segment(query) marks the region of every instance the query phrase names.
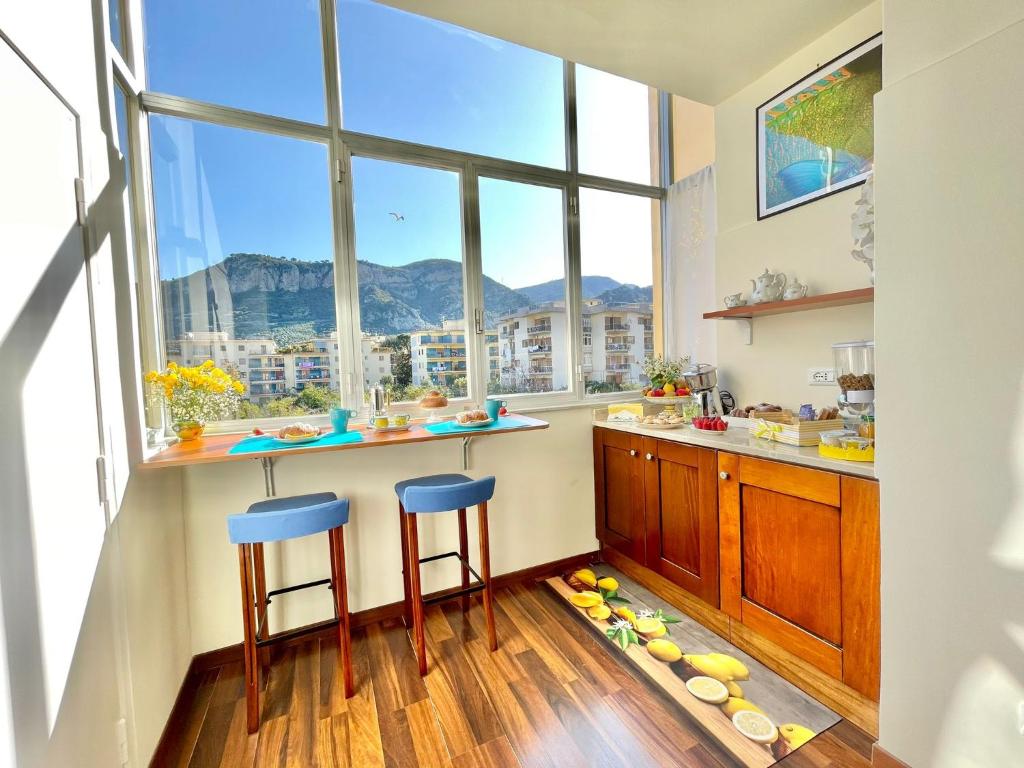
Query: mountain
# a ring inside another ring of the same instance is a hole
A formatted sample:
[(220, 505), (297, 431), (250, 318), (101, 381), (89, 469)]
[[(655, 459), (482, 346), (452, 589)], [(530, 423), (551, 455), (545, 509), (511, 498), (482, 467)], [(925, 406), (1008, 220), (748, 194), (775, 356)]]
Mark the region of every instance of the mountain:
[(586, 298), (594, 298), (606, 304), (623, 303), (651, 303), (653, 300), (653, 286), (642, 287), (631, 284), (621, 284), (595, 296)]
[[(564, 300), (565, 294), (564, 279), (556, 279), (544, 283), (515, 289), (520, 293), (526, 295), (532, 303), (541, 303), (553, 301)], [(582, 291), (584, 299), (593, 298), (604, 292), (617, 287), (621, 284), (612, 278), (601, 276), (582, 276)]]
[[(312, 335), (323, 335), (335, 329), (334, 270), (331, 261), (312, 262), (239, 252), (213, 267), (179, 278), (164, 280), (162, 286), (167, 337), (176, 339), (191, 328), (216, 328), (236, 338), (272, 338), (280, 344), (289, 344)], [(394, 268), (363, 261), (357, 263), (361, 322), (363, 331), (386, 334), (400, 333), (462, 317), (462, 264), (434, 258)], [(487, 324), (493, 327), (500, 313), (528, 305), (531, 299), (485, 276), (484, 291)]]
[[(180, 338), (187, 330), (212, 328), (227, 332), (231, 338), (271, 338), (283, 346), (335, 331), (334, 269), (331, 261), (310, 262), (250, 253), (235, 253), (216, 266), (162, 282), (167, 338)], [(394, 268), (365, 261), (357, 262), (361, 327), (364, 332), (392, 335), (463, 318), (462, 263), (432, 258)], [(496, 328), (500, 314), (538, 303), (564, 298), (562, 279), (514, 290), (484, 275), (485, 324)], [(606, 276), (583, 276), (583, 296), (609, 302), (650, 302), (652, 288), (620, 283)]]

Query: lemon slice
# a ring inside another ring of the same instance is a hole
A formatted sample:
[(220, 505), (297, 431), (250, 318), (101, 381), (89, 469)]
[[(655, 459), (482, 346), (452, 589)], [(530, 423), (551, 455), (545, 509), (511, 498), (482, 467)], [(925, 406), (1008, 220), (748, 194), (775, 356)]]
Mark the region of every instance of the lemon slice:
[(767, 716), (760, 712), (749, 710), (743, 710), (735, 713), (732, 718), (733, 725), (746, 737), (759, 744), (770, 744), (776, 741), (779, 735), (778, 729)]
[(690, 693), (702, 701), (712, 704), (720, 704), (728, 700), (728, 692), (724, 684), (713, 678), (705, 676), (696, 676), (691, 678), (686, 682), (686, 686)]

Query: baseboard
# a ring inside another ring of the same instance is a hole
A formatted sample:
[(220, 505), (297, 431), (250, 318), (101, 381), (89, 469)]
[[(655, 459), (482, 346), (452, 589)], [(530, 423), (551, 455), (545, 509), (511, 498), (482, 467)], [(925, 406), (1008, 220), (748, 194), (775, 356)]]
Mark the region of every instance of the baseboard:
[(871, 762), (872, 768), (912, 768), (909, 764), (894, 756), (876, 743), (872, 749), (872, 760)]
[[(518, 582), (545, 577), (574, 568), (582, 567), (591, 562), (598, 556), (598, 552), (588, 552), (499, 575), (493, 576), (492, 581), (495, 589), (500, 589)], [(193, 657), (189, 670), (189, 676), (244, 659), (241, 642), (225, 647), (200, 653)], [(372, 624), (402, 617), (404, 610), (404, 602), (399, 601), (352, 613), (349, 621), (353, 629)], [(311, 633), (284, 643), (283, 645), (302, 643), (307, 642), (311, 637), (326, 636), (336, 631), (329, 626), (317, 633)], [(446, 594), (457, 591), (459, 586), (425, 595), (426, 599), (442, 598)]]
[(663, 599), (671, 603), (695, 620), (755, 658), (776, 673), (818, 700), (874, 738), (878, 736), (878, 704), (782, 647), (758, 634), (721, 611), (705, 603), (653, 571), (639, 564), (612, 548), (606, 546), (600, 551), (604, 560)]

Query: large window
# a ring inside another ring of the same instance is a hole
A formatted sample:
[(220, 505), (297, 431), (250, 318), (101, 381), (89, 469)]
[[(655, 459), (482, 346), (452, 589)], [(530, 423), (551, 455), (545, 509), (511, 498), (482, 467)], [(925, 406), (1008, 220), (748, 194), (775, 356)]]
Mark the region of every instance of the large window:
[(282, 416), (325, 411), (337, 398), (339, 368), (333, 357), (338, 338), (335, 308), (335, 285), (327, 152), (326, 145), (157, 115), (150, 120), (154, 201), (166, 360), (188, 368), (210, 360), (245, 383), (242, 417)]
[[(362, 0), (295, 3), (257, 0), (240, 13), (230, 0), (144, 0), (148, 86), (137, 101), (149, 120), (123, 122), (147, 129), (153, 220), (138, 225), (156, 234), (152, 258), (162, 342), (156, 365), (216, 363), (245, 383), (242, 419), (323, 413), (332, 402), (357, 407), (370, 387), (384, 385), (396, 401), (414, 402), (427, 389), (442, 389), (457, 409), (493, 394), (515, 398), (515, 405), (571, 402), (640, 388), (642, 358), (655, 352), (656, 292), (661, 204), (659, 94), (649, 87), (455, 26)], [(118, 98), (118, 126), (126, 103)]]
[(638, 389), (647, 382), (639, 370), (643, 360), (654, 352), (654, 327), (653, 276), (658, 254), (654, 246), (659, 225), (659, 206), (649, 198), (593, 189), (583, 188), (580, 196), (582, 288), (583, 369), (587, 395)]
[(491, 393), (510, 394), (539, 393), (568, 390), (571, 376), (565, 273), (564, 193), (562, 189), (481, 177), (479, 187), (484, 296), (484, 313), (490, 333), (497, 334), (498, 345), (488, 344), (488, 388)]
[(556, 168), (565, 168), (563, 60), (482, 34), (363, 0), (340, 0), (338, 8), (344, 127), (348, 130)]
[(361, 347), (364, 383), (385, 385), (396, 401), (413, 401), (435, 388), (456, 399), (468, 396), (467, 326), (464, 303), (460, 179), (455, 172), (356, 156), (352, 163)]

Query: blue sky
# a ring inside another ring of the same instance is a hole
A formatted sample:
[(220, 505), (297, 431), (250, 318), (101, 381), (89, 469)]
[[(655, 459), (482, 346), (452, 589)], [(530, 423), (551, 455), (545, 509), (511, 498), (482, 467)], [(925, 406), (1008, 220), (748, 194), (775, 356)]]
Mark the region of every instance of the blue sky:
[[(361, 0), (338, 1), (344, 125), (350, 130), (563, 168), (562, 60), (470, 31)], [(216, 263), (232, 252), (258, 252), (307, 261), (333, 257), (327, 152), (324, 145), (163, 117), (151, 118), (158, 239), (162, 277), (179, 276)], [(149, 89), (315, 123), (325, 123), (319, 9), (316, 0), (145, 0)], [(358, 259), (393, 265), (429, 258), (462, 258), (458, 175), (448, 172), (357, 157), (353, 169)], [(563, 276), (561, 195), (555, 190), (491, 181), (480, 184), (485, 273), (515, 287)], [(646, 89), (618, 78), (579, 68), (582, 169), (643, 182), (646, 162)], [(590, 253), (584, 257), (586, 274), (605, 274), (627, 282), (650, 282), (649, 247), (632, 236), (650, 229), (645, 208), (615, 204), (620, 196), (590, 195), (591, 216)], [(607, 242), (622, 244), (625, 231), (627, 252), (613, 251)], [(390, 211), (401, 213), (405, 221), (396, 222)]]

